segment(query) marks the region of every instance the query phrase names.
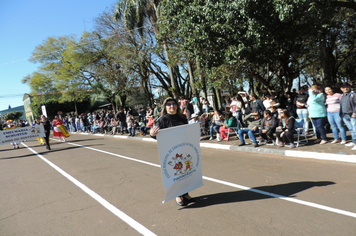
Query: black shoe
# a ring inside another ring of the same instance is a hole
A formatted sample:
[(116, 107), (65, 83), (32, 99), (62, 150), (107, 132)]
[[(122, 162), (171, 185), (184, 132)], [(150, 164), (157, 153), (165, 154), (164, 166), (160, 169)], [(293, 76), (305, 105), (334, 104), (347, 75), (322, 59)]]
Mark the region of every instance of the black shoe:
[(185, 198), (190, 195), (186, 194), (182, 196), (183, 200), (187, 202), (188, 203), (196, 202), (197, 201), (193, 198), (189, 198), (191, 199)]
[(242, 143), (237, 146), (245, 146), (247, 144), (244, 143)]
[(255, 143), (254, 145), (255, 149), (257, 147), (259, 147), (258, 143)]
[(182, 199), (182, 201), (178, 202), (176, 197), (176, 204), (180, 206), (186, 206), (187, 204), (186, 200), (183, 196), (181, 199)]

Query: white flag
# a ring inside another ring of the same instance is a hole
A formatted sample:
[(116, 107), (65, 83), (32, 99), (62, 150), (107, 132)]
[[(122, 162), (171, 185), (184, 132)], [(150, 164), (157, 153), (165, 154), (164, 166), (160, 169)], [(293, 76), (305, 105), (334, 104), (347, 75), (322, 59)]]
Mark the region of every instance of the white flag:
[(193, 123), (195, 124), (184, 125), (160, 130), (157, 136), (157, 141), (159, 152), (160, 161), (163, 183), (165, 188), (166, 194), (164, 202), (171, 200), (195, 189), (203, 186), (200, 144), (200, 123)]

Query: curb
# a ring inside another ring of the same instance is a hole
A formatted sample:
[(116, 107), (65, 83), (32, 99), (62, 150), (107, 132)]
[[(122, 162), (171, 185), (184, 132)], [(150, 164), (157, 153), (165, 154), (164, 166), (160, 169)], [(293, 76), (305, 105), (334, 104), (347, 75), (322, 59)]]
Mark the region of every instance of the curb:
[[(245, 147), (247, 146), (240, 147), (236, 145), (219, 144), (211, 143), (200, 143), (200, 147), (217, 149), (238, 151), (247, 152), (271, 154), (279, 155), (283, 156), (303, 158), (308, 159), (323, 160), (343, 162), (350, 163), (356, 163), (356, 155), (350, 155), (341, 153), (339, 154), (325, 153), (311, 152), (307, 151), (287, 150), (274, 149), (258, 147), (259, 148), (249, 147)], [(133, 137), (118, 135), (91, 134), (87, 133), (80, 133), (72, 132), (71, 134), (91, 135), (105, 137), (110, 137), (124, 139), (131, 139), (144, 141), (149, 142), (157, 142), (157, 140), (151, 138), (137, 137)]]

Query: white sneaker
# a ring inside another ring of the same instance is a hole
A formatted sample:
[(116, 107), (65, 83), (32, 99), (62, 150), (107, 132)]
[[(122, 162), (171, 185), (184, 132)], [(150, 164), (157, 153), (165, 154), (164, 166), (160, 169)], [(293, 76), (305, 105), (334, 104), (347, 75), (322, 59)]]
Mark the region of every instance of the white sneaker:
[(345, 144), (345, 146), (350, 147), (352, 147), (356, 145), (352, 142)]
[(350, 149), (352, 150), (356, 150), (356, 146), (354, 146)]
[(209, 140), (213, 140), (213, 138), (211, 136)]

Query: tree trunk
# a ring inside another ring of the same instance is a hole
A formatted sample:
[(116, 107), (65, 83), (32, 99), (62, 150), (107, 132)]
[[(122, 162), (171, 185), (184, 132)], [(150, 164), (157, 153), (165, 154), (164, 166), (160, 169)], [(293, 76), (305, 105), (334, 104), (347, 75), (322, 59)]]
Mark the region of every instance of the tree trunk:
[(171, 65), (169, 63), (169, 57), (166, 44), (164, 42), (163, 44), (164, 51), (166, 58), (167, 64), (169, 75), (171, 82), (172, 93), (174, 98), (177, 99), (178, 99), (177, 86), (177, 82), (174, 77), (173, 73), (173, 69)]

